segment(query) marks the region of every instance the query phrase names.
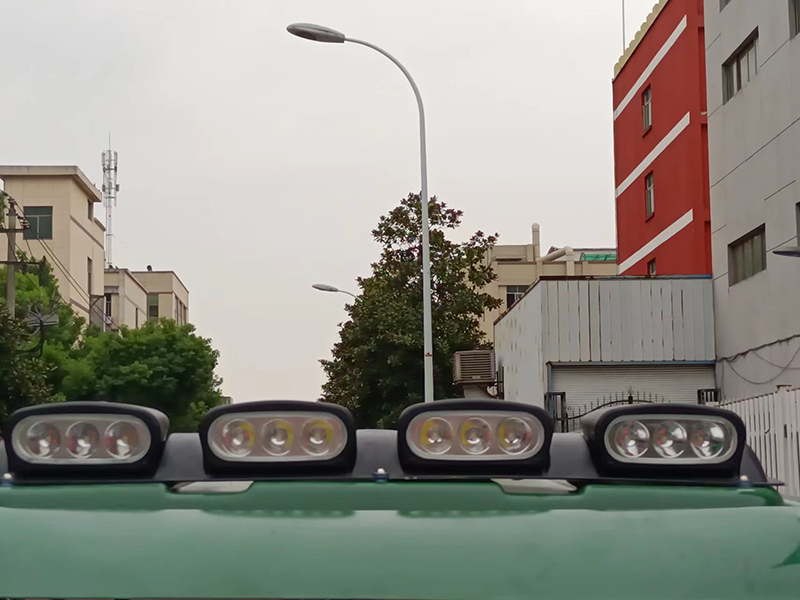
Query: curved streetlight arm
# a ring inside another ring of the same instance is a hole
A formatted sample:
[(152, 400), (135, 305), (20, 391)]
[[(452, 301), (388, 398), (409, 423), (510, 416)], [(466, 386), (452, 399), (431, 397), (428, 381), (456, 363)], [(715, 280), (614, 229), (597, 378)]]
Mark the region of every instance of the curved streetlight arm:
[(406, 68), (392, 55), (378, 46), (365, 41), (346, 37), (345, 41), (371, 48), (386, 57), (400, 69), (410, 83), (417, 101), (419, 112), (421, 173), (421, 190), (420, 199), (421, 203), (423, 292), (424, 374), (424, 397), (426, 403), (434, 401), (432, 321), (430, 247), (430, 230), (428, 200), (426, 134), (425, 117), (423, 101), (418, 88), (413, 78)]

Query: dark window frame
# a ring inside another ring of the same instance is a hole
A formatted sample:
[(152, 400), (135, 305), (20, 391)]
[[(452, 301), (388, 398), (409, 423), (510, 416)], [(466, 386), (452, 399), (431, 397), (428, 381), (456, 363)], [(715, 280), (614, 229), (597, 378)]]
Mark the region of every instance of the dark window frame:
[(656, 259), (654, 258), (647, 262), (648, 276), (649, 277), (655, 277), (657, 273), (657, 266)]
[(649, 219), (653, 217), (655, 213), (654, 181), (654, 171), (650, 171), (645, 177), (645, 211), (646, 219)]
[(728, 266), (729, 288), (750, 278), (767, 269), (766, 234), (765, 225), (762, 224), (728, 245)]
[[(727, 103), (740, 92), (757, 76), (759, 71), (758, 58), (758, 46), (759, 32), (758, 28), (753, 32), (743, 42), (722, 65), (723, 87), (723, 103)], [(747, 79), (743, 81), (743, 65), (747, 65)], [(752, 74), (750, 61), (752, 55)]]
[(652, 91), (652, 86), (649, 84), (642, 94), (642, 108), (643, 130), (645, 134), (652, 129), (653, 123), (653, 109), (652, 102), (653, 98)]
[(26, 240), (34, 240), (38, 239), (45, 240), (53, 240), (53, 206), (41, 205), (23, 207), (23, 216), (31, 227), (23, 232), (23, 238)]
[(796, 37), (800, 32), (800, 0), (789, 0), (790, 32), (790, 38)]
[(509, 309), (516, 304), (527, 291), (531, 287), (524, 285), (513, 285), (509, 286), (505, 286), (506, 304), (506, 308)]
[[(148, 320), (158, 320), (160, 315), (159, 310), (159, 304), (160, 296), (157, 294), (147, 294), (147, 311), (146, 316)], [(153, 309), (155, 309), (155, 314), (153, 314)]]

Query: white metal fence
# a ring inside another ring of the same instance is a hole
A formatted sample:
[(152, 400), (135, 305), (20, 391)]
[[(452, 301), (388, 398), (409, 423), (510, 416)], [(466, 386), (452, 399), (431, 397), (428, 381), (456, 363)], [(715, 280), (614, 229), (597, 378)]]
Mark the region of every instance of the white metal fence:
[(785, 497), (800, 500), (800, 390), (786, 390), (754, 398), (725, 402), (721, 408), (733, 411), (742, 418), (747, 429), (747, 442), (759, 458), (768, 477), (784, 482), (784, 487), (780, 490)]

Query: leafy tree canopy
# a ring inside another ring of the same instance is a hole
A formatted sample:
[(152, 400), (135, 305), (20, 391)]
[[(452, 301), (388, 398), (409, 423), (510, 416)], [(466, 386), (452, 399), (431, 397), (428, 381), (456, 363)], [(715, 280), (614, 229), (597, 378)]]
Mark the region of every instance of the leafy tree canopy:
[[(347, 307), (350, 318), (340, 329), (340, 341), (333, 347), (332, 360), (321, 360), (327, 379), (323, 387), (323, 400), (346, 406), (353, 411), (360, 427), (392, 427), (404, 408), (422, 400), (424, 391), (421, 241), (421, 204), (418, 195), (410, 194), (399, 206), (381, 218), (372, 236), (382, 247), (380, 260), (372, 265), (372, 276), (357, 280), (362, 293), (355, 302)], [(449, 240), (446, 233), (457, 229), (461, 225), (462, 211), (450, 208), (433, 197), (429, 203), (432, 285), (435, 398), (457, 397), (457, 391), (452, 381), (452, 361), (454, 352), (482, 348), (487, 343), (478, 323), (486, 310), (498, 307), (501, 302), (482, 290), (496, 277), (486, 258), (497, 237), (478, 231), (463, 244)]]

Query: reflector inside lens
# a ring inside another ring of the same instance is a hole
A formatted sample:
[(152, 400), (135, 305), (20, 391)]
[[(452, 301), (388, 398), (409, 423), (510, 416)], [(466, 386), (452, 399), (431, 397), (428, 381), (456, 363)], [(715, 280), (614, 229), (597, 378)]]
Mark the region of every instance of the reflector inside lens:
[(692, 429), (691, 444), (692, 448), (697, 456), (704, 459), (710, 459), (719, 456), (722, 452), (725, 446), (726, 438), (725, 431), (721, 425), (715, 422), (703, 421), (695, 425)]
[(59, 449), (61, 444), (61, 437), (57, 428), (49, 422), (39, 422), (34, 425), (27, 431), (26, 438), (26, 446), (33, 456), (41, 458), (49, 458), (54, 456)]
[(264, 428), (264, 448), (271, 456), (283, 456), (289, 453), (292, 447), (294, 439), (293, 430), (292, 426), (285, 419), (273, 419), (266, 424)]
[(93, 424), (85, 422), (78, 422), (69, 427), (66, 434), (66, 443), (68, 451), (76, 458), (89, 458), (95, 454), (99, 448), (100, 436), (98, 429)]
[(229, 453), (235, 456), (247, 456), (251, 451), (255, 442), (255, 433), (252, 425), (247, 421), (239, 419), (228, 422), (223, 429), (222, 433), (224, 449)]
[(623, 456), (630, 457), (640, 457), (649, 449), (650, 433), (646, 426), (640, 422), (635, 420), (620, 422), (612, 433), (612, 438), (617, 449)]
[(502, 450), (510, 454), (517, 454), (525, 451), (529, 447), (531, 440), (531, 428), (526, 422), (518, 418), (509, 418), (502, 421), (498, 429), (498, 442)]
[(321, 419), (315, 419), (306, 423), (303, 428), (302, 435), (302, 442), (303, 447), (308, 453), (316, 456), (320, 456), (328, 453), (333, 445), (334, 437), (333, 427), (328, 421)]
[(682, 455), (685, 450), (688, 436), (686, 430), (681, 424), (674, 421), (667, 421), (658, 426), (653, 436), (653, 445), (657, 453), (666, 458), (676, 458)]
[(428, 452), (435, 454), (442, 454), (448, 451), (452, 447), (453, 431), (452, 426), (446, 420), (436, 417), (428, 419), (422, 426), (421, 429), (420, 441), (423, 448)]
[(120, 458), (127, 458), (140, 452), (141, 444), (138, 431), (130, 422), (118, 421), (109, 426), (105, 435), (105, 444), (108, 451), (111, 455)]
[(485, 420), (478, 418), (467, 419), (461, 426), (460, 435), (461, 447), (467, 452), (471, 454), (482, 454), (488, 450), (492, 439), (492, 434), (490, 426)]

